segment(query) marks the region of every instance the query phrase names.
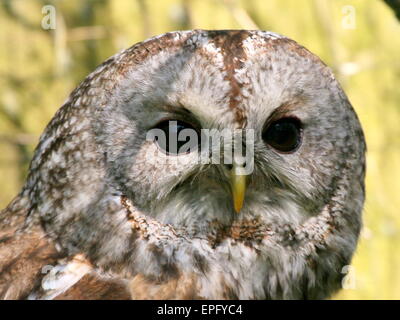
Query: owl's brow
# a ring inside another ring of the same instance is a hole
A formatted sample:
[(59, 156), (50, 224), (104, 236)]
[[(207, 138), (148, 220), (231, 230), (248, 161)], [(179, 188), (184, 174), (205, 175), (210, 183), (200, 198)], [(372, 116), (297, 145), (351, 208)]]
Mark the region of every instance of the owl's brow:
[(198, 125), (199, 124), (197, 119), (195, 115), (188, 109), (183, 105), (179, 104), (179, 105), (164, 104), (160, 106), (160, 108), (169, 113), (178, 116), (181, 120), (185, 120), (189, 122), (194, 125)]
[(272, 112), (266, 121), (266, 123), (270, 123), (274, 121), (278, 120), (284, 117), (294, 116), (294, 111), (298, 109), (299, 107), (300, 106), (305, 104), (306, 100), (306, 98), (302, 96), (299, 96), (294, 99), (290, 101), (287, 101), (283, 103)]

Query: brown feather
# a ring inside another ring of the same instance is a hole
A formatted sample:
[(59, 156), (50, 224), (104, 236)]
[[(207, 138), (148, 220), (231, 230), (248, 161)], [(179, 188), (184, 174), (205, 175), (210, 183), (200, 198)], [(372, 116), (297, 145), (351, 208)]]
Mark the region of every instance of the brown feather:
[(199, 299), (201, 298), (196, 294), (197, 290), (196, 283), (196, 276), (193, 274), (183, 274), (178, 277), (172, 278), (166, 281), (158, 281), (154, 279), (150, 279), (141, 274), (137, 274), (130, 282), (130, 288), (132, 299), (139, 300), (176, 300)]
[(34, 223), (28, 227), (23, 228), (27, 214), (26, 210), (22, 207), (24, 200), (18, 197), (4, 210), (0, 212), (0, 299), (25, 299), (29, 294), (40, 282), (42, 275), (42, 268), (47, 265), (54, 265), (60, 256), (51, 240), (46, 237), (44, 232), (39, 223)]
[(69, 289), (65, 292), (56, 297), (55, 300), (128, 300), (132, 298), (125, 283), (123, 280), (108, 279), (99, 276), (93, 272), (84, 276), (84, 277)]

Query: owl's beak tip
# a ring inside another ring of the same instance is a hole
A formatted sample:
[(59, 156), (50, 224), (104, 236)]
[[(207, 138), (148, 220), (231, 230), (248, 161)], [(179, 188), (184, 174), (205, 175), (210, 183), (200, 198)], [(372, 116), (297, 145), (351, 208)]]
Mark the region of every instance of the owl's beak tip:
[(240, 211), (243, 205), (243, 202), (239, 201), (241, 200), (237, 201), (236, 200), (235, 198), (234, 203), (234, 209), (236, 213), (240, 213)]
[(243, 206), (244, 202), (246, 187), (246, 176), (247, 175), (242, 172), (241, 167), (237, 167), (234, 165), (231, 172), (231, 184), (233, 200), (234, 209), (236, 213), (240, 212)]

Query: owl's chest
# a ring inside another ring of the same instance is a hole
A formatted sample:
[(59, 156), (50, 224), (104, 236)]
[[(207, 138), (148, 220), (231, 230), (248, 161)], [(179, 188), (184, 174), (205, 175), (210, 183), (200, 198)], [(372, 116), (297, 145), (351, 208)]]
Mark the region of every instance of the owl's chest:
[[(263, 243), (253, 246), (248, 243), (239, 243), (232, 241), (225, 241), (215, 248), (202, 246), (197, 243), (194, 247), (177, 250), (167, 260), (168, 264), (160, 266), (161, 259), (155, 259), (147, 265), (147, 269), (139, 273), (130, 281), (129, 288), (133, 299), (254, 299), (300, 298), (303, 294), (299, 288), (299, 283), (303, 282), (305, 273), (310, 271), (307, 261), (298, 255), (294, 260), (293, 256), (283, 253), (280, 248), (273, 248)], [(160, 270), (158, 276), (151, 272), (156, 269)]]

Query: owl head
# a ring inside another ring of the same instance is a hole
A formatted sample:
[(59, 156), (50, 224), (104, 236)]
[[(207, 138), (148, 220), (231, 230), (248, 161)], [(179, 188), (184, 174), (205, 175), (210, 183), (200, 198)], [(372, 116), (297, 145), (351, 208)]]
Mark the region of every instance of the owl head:
[[(360, 124), (345, 94), (329, 69), (320, 59), (292, 40), (271, 32), (235, 30), (213, 31), (196, 30), (168, 33), (139, 43), (107, 60), (83, 81), (53, 118), (40, 140), (23, 193), (29, 196), (31, 211), (39, 217), (48, 233), (68, 252), (84, 252), (96, 265), (133, 274), (141, 272), (157, 277), (166, 274), (172, 263), (183, 270), (199, 268), (199, 259), (218, 265), (206, 278), (210, 279), (227, 265), (231, 276), (224, 282), (231, 284), (242, 274), (252, 272), (268, 280), (263, 289), (256, 289), (256, 281), (251, 280), (236, 292), (238, 297), (266, 297), (273, 286), (281, 297), (295, 297), (305, 276), (322, 286), (316, 279), (325, 277), (329, 268), (339, 268), (350, 261), (361, 225), (361, 214), (364, 197), (364, 162), (365, 144)], [(165, 228), (178, 234), (178, 238), (163, 238)], [(146, 223), (146, 236), (140, 238), (135, 231), (143, 229), (140, 221)], [(280, 268), (285, 269), (282, 279), (276, 274), (274, 280), (267, 278)], [(246, 261), (257, 265), (256, 269), (238, 267)], [(325, 265), (317, 272), (307, 264)], [(137, 218), (133, 230), (128, 212)], [(284, 283), (293, 282), (290, 290), (282, 289)], [(219, 297), (208, 293), (203, 285), (204, 297)], [(129, 202), (129, 208), (121, 204), (121, 197)], [(147, 237), (152, 240), (146, 245), (140, 242)], [(324, 294), (333, 290), (327, 286)], [(151, 251), (150, 243), (158, 249)]]

